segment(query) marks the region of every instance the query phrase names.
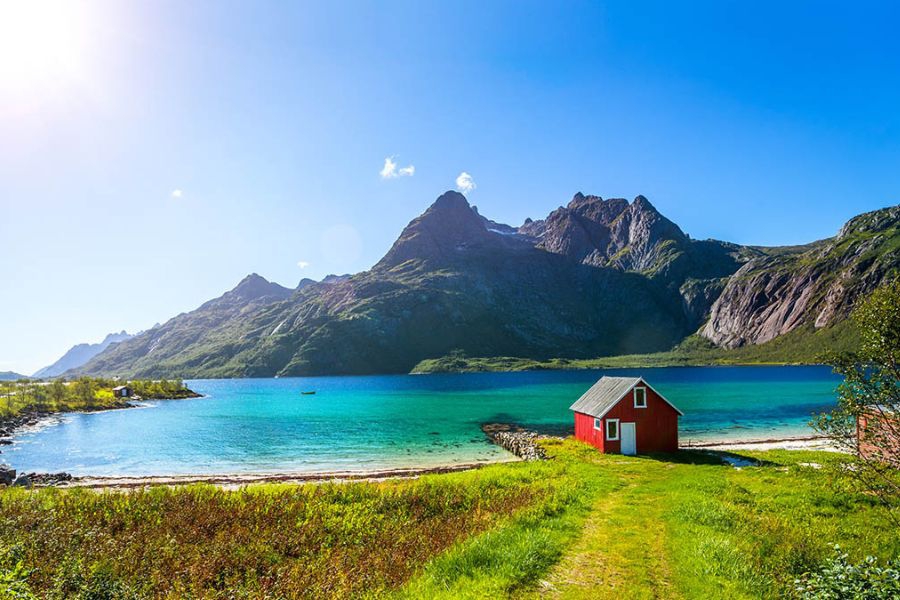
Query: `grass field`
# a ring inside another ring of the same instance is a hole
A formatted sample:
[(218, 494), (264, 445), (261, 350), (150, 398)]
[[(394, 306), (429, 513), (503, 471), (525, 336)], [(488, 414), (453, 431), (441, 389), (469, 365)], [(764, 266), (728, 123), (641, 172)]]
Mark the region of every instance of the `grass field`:
[(687, 452), (667, 457), (626, 457), (600, 454), (577, 441), (546, 441), (551, 461), (494, 465), (479, 470), (389, 482), (315, 485), (259, 485), (232, 492), (208, 486), (101, 492), (83, 490), (0, 491), (0, 590), (19, 589), (22, 597), (81, 598), (256, 598), (315, 597), (481, 598), (492, 597), (611, 598), (774, 598), (789, 595), (796, 577), (824, 562), (838, 543), (855, 561), (869, 554), (885, 559), (900, 555), (900, 538), (884, 510), (872, 498), (831, 480), (841, 454), (789, 451), (745, 454), (764, 461), (762, 465), (736, 469), (707, 454)]

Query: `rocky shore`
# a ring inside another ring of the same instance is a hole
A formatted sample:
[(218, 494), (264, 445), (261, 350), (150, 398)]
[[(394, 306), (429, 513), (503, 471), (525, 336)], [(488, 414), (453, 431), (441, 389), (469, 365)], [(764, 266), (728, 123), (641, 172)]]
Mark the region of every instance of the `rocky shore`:
[[(198, 398), (203, 395), (186, 388), (179, 391), (175, 397), (146, 397), (134, 396), (128, 399), (101, 406), (84, 407), (73, 411), (54, 411), (26, 410), (14, 415), (0, 416), (0, 455), (2, 455), (2, 446), (7, 446), (13, 443), (13, 436), (29, 428), (36, 427), (50, 419), (56, 418), (67, 412), (78, 412), (83, 413), (132, 408), (138, 406), (135, 402), (148, 399), (175, 399)], [(30, 487), (34, 485), (41, 486), (51, 486), (66, 485), (78, 480), (70, 474), (64, 472), (56, 473), (39, 473), (17, 474), (16, 469), (2, 461), (4, 457), (0, 456), (0, 485)]]
[(481, 428), (491, 441), (524, 460), (544, 460), (548, 457), (542, 447), (538, 444), (538, 440), (550, 437), (527, 430), (515, 424), (492, 423), (490, 424), (483, 424)]

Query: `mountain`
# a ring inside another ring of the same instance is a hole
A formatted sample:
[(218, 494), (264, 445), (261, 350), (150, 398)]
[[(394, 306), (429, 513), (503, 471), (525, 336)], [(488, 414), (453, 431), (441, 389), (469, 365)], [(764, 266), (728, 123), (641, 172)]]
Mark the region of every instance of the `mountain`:
[(9, 371), (0, 371), (0, 381), (14, 381), (27, 378), (27, 376), (15, 372)]
[(832, 326), (846, 318), (858, 298), (879, 286), (883, 281), (897, 278), (900, 273), (900, 205), (856, 216), (842, 228), (836, 237), (795, 248), (773, 249), (749, 261), (731, 277), (711, 309), (710, 316), (700, 333), (715, 344), (727, 348), (764, 343), (802, 327), (818, 330)]
[(293, 292), (254, 273), (246, 277), (231, 290), (219, 297), (205, 303), (193, 311), (176, 316), (165, 323), (114, 346), (95, 357), (83, 367), (73, 369), (69, 374), (73, 375), (83, 373), (91, 374), (117, 372), (136, 374), (198, 373), (203, 372), (204, 364), (203, 347), (220, 342), (226, 348), (236, 344), (233, 337), (251, 334), (241, 326), (249, 323), (256, 312), (270, 304), (280, 302), (290, 297)]
[(99, 343), (92, 344), (84, 343), (78, 344), (69, 349), (65, 354), (54, 363), (35, 372), (31, 377), (38, 378), (47, 378), (59, 376), (69, 370), (80, 367), (111, 345), (133, 337), (124, 330), (118, 333), (110, 333)]
[[(518, 356), (542, 359), (556, 357), (581, 358), (666, 350), (697, 332), (722, 348), (759, 343), (803, 326), (827, 328), (844, 319), (854, 299), (896, 271), (898, 207), (863, 215), (847, 224), (836, 238), (797, 248), (756, 248), (712, 240), (693, 240), (641, 195), (631, 201), (576, 194), (572, 201), (543, 218), (514, 227), (486, 219), (459, 193), (447, 192), (407, 225), (384, 257), (369, 270), (350, 276), (331, 276), (320, 282), (304, 279), (294, 291), (252, 275), (227, 294), (145, 333), (105, 350), (77, 371), (92, 374), (157, 377), (163, 376), (206, 377), (384, 373), (407, 372), (421, 360), (460, 350), (471, 356)], [(797, 300), (810, 289), (803, 306)]]

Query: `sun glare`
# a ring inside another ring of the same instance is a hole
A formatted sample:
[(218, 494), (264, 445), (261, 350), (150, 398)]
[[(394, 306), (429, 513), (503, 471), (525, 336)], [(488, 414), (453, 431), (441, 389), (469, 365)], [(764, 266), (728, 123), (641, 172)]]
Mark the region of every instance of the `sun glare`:
[(87, 40), (85, 5), (77, 0), (0, 0), (0, 91), (4, 92), (8, 101), (38, 101), (41, 95), (52, 94), (83, 75), (83, 63)]

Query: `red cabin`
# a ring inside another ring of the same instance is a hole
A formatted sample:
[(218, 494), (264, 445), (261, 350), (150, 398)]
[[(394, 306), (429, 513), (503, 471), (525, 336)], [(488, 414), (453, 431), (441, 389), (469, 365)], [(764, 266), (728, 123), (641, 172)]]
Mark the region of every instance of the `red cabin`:
[(684, 415), (681, 411), (646, 383), (642, 378), (613, 377), (603, 376), (569, 408), (575, 412), (575, 438), (595, 446), (603, 453), (619, 453), (629, 455), (662, 452), (675, 452), (678, 448), (678, 417)]

